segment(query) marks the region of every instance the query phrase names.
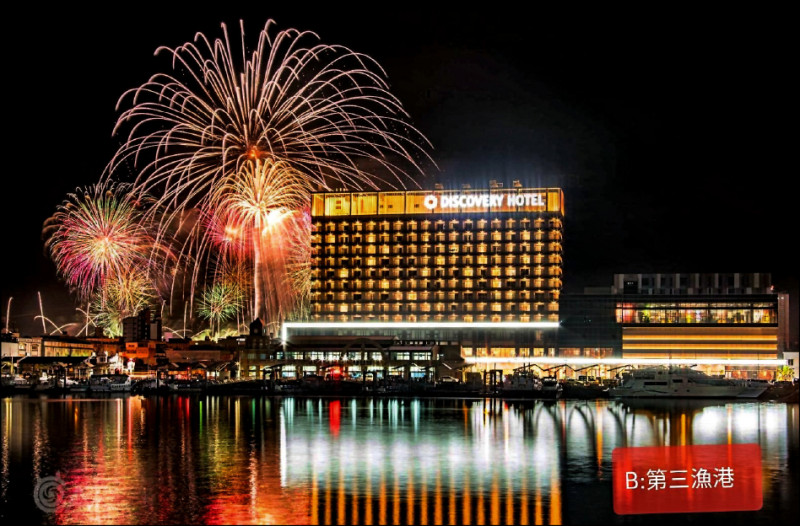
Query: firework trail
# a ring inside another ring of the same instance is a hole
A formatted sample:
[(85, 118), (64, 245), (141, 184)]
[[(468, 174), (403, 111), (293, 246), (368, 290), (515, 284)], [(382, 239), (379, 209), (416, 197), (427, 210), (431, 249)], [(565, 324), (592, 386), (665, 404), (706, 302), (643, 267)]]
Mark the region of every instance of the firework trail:
[(139, 310), (149, 306), (159, 295), (156, 289), (165, 287), (160, 273), (154, 272), (154, 268), (164, 266), (169, 260), (169, 251), (155, 241), (152, 224), (148, 221), (144, 210), (153, 203), (142, 197), (133, 199), (130, 185), (107, 182), (76, 190), (58, 208), (55, 214), (45, 222), (43, 233), (46, 240), (45, 245), (60, 275), (82, 302), (90, 303), (88, 311), (96, 312), (95, 323), (111, 336), (121, 335), (122, 318), (137, 314)]
[[(191, 259), (190, 290), (192, 294), (216, 267), (232, 257), (247, 261), (253, 270), (251, 313), (271, 324), (285, 317), (305, 295), (302, 288), (309, 279), (301, 274), (309, 266), (296, 258), (308, 255), (308, 249), (286, 245), (307, 244), (309, 222), (301, 216), (307, 211), (311, 189), (402, 187), (424, 173), (424, 166), (432, 163), (427, 140), (409, 124), (409, 116), (390, 92), (382, 68), (371, 58), (342, 46), (320, 44), (317, 34), (290, 29), (276, 32), (270, 19), (260, 32), (256, 46), (248, 51), (241, 21), (239, 45), (233, 45), (226, 25), (222, 24), (222, 37), (212, 41), (202, 34), (176, 48), (160, 47), (156, 52), (170, 55), (174, 73), (158, 73), (141, 86), (123, 94), (117, 108), (131, 105), (120, 114), (114, 133), (126, 133), (125, 142), (108, 165), (107, 175), (132, 162), (139, 172), (135, 185), (141, 193), (158, 195), (159, 236), (165, 238), (177, 232), (184, 269)], [(291, 179), (291, 184), (260, 194), (264, 170)]]

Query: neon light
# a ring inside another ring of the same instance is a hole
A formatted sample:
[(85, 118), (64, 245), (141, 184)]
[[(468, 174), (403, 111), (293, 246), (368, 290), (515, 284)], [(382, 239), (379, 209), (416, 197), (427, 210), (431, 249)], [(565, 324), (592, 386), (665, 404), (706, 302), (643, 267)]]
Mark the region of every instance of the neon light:
[(493, 330), (516, 329), (555, 329), (560, 327), (559, 322), (545, 322), (540, 322), (285, 322), (281, 329), (281, 338), (286, 342), (288, 335), (288, 329), (293, 328), (318, 329), (489, 329)]
[(580, 365), (596, 364), (601, 365), (746, 365), (777, 366), (786, 365), (787, 361), (782, 359), (706, 359), (655, 359), (609, 358), (574, 358), (540, 357), (464, 357), (465, 362), (469, 364), (488, 364), (507, 363), (528, 364), (532, 363), (547, 364)]
[(429, 194), (424, 197), (424, 205), (427, 209), (432, 210), (438, 207), (443, 209), (456, 208), (462, 209), (479, 207), (480, 208), (497, 208), (503, 206), (503, 202), (505, 197), (505, 205), (510, 207), (517, 206), (537, 206), (542, 207), (546, 206), (545, 199), (545, 193), (535, 193), (511, 194), (444, 194), (440, 196)]

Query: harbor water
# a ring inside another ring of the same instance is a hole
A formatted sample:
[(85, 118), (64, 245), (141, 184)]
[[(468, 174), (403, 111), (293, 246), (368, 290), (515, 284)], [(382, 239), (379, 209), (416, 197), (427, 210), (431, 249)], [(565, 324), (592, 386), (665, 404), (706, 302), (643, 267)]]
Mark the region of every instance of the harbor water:
[[(795, 519), (800, 511), (798, 404), (751, 401), (648, 400), (534, 401), (513, 402), (496, 399), (369, 399), (177, 395), (148, 397), (112, 394), (102, 397), (9, 396), (0, 400), (0, 520), (47, 524), (666, 524), (724, 521), (730, 524), (752, 524)], [(761, 454), (763, 505), (758, 511), (699, 513), (619, 515), (614, 512), (612, 454), (616, 448), (700, 445), (705, 444), (758, 444)]]

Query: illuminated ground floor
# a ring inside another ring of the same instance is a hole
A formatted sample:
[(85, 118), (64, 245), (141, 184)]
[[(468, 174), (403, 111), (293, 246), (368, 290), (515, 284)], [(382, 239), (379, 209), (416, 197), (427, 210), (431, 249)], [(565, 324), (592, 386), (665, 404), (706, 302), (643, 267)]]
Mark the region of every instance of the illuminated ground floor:
[(629, 368), (671, 364), (691, 366), (710, 375), (724, 377), (775, 380), (777, 368), (786, 364), (777, 351), (776, 327), (718, 326), (622, 327), (617, 338), (575, 338), (575, 332), (561, 327), (558, 323), (541, 322), (537, 323), (430, 323), (288, 323), (284, 325), (281, 338), (270, 355), (261, 354), (259, 363), (243, 364), (243, 374), (263, 375), (264, 368), (279, 367), (281, 376), (329, 375), (331, 369), (346, 377), (363, 378), (368, 375), (373, 379), (399, 375), (407, 379), (436, 380), (443, 375), (464, 380), (469, 372), (505, 376), (521, 368), (531, 369), (541, 376), (554, 376), (560, 379), (613, 379)]

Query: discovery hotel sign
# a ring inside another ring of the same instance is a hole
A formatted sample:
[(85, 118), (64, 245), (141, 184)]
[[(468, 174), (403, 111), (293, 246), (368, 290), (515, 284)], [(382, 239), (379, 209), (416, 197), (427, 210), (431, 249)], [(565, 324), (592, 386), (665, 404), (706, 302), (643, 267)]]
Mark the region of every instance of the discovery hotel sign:
[(505, 189), (483, 189), (400, 191), (360, 192), (322, 192), (313, 194), (311, 212), (314, 217), (394, 215), (405, 215), (505, 213), (533, 213), (549, 212), (564, 215), (563, 192), (557, 188), (509, 188)]
[(546, 197), (544, 193), (499, 193), (491, 194), (487, 193), (477, 194), (427, 194), (424, 199), (424, 205), (428, 210), (441, 209), (462, 209), (481, 208), (492, 209), (508, 207), (530, 206), (528, 207), (546, 206)]

